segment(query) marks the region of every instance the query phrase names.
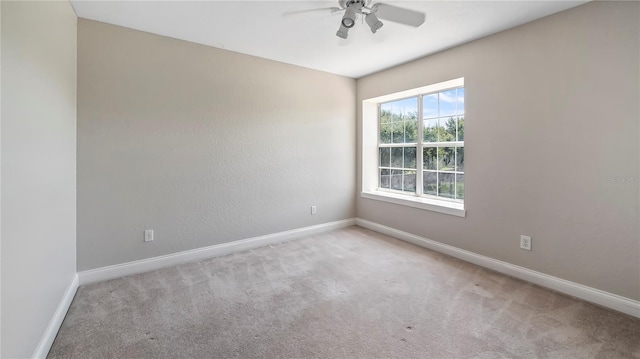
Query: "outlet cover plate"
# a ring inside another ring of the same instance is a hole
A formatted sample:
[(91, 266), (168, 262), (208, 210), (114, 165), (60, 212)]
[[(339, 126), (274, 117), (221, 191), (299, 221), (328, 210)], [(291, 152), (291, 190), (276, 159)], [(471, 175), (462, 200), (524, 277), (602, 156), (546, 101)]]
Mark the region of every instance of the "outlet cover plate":
[(144, 242), (150, 242), (154, 240), (153, 236), (154, 238), (153, 230), (149, 229), (144, 231)]
[(530, 236), (521, 235), (520, 238), (520, 248), (526, 250), (531, 251), (532, 239)]

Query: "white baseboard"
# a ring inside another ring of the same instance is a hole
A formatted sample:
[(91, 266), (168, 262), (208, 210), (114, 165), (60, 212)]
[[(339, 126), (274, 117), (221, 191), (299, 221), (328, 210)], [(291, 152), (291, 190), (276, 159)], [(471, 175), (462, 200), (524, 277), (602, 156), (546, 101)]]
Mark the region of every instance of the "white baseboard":
[(73, 278), (66, 290), (51, 319), (32, 356), (35, 359), (46, 358), (47, 355), (55, 339), (79, 286), (79, 279), (77, 274), (74, 274)]
[(438, 242), (373, 222), (357, 218), (356, 225), (426, 248), (449, 255), (456, 258), (514, 277), (593, 303), (640, 318), (640, 301), (634, 300), (573, 282), (505, 262), (481, 255), (455, 247)]
[(351, 218), (307, 227), (250, 238), (191, 250), (110, 266), (84, 271), (78, 273), (80, 285), (84, 285), (155, 270), (180, 264), (202, 260), (274, 244), (336, 229), (354, 226), (356, 222), (355, 218)]

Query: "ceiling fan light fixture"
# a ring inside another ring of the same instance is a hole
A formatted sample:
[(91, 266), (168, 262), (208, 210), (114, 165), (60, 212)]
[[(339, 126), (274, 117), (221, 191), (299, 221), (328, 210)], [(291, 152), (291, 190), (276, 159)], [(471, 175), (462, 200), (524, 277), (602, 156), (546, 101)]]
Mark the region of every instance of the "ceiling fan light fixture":
[(353, 27), (355, 24), (357, 10), (356, 6), (352, 5), (347, 7), (341, 21), (342, 26), (349, 28)]
[(355, 21), (353, 19), (349, 18), (343, 18), (342, 21), (341, 25), (347, 28), (351, 28), (355, 25)]
[(371, 13), (367, 14), (365, 18), (365, 22), (367, 23), (370, 28), (372, 33), (374, 33), (383, 26), (383, 24), (372, 11)]
[(343, 39), (347, 39), (348, 35), (349, 28), (348, 28), (341, 24), (340, 27), (335, 35)]

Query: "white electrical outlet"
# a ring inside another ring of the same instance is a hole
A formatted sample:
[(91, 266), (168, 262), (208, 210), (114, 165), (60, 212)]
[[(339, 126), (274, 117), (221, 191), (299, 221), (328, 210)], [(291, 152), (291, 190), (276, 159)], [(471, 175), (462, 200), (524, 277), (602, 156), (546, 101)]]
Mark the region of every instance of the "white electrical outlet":
[(315, 206), (311, 206), (311, 214), (313, 215), (317, 214), (317, 207)]
[(521, 235), (520, 238), (520, 248), (522, 249), (531, 251), (532, 242), (532, 238), (529, 236)]
[(154, 236), (152, 228), (144, 231), (144, 242), (149, 242), (154, 240)]

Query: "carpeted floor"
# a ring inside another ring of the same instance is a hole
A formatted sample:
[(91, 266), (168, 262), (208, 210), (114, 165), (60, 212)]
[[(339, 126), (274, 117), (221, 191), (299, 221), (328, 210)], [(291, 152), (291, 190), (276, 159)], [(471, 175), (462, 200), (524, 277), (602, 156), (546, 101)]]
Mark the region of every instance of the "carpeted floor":
[(640, 358), (640, 319), (605, 309), (358, 227), (353, 227), (299, 240), (231, 255), (81, 287), (78, 292), (49, 354), (49, 358)]

